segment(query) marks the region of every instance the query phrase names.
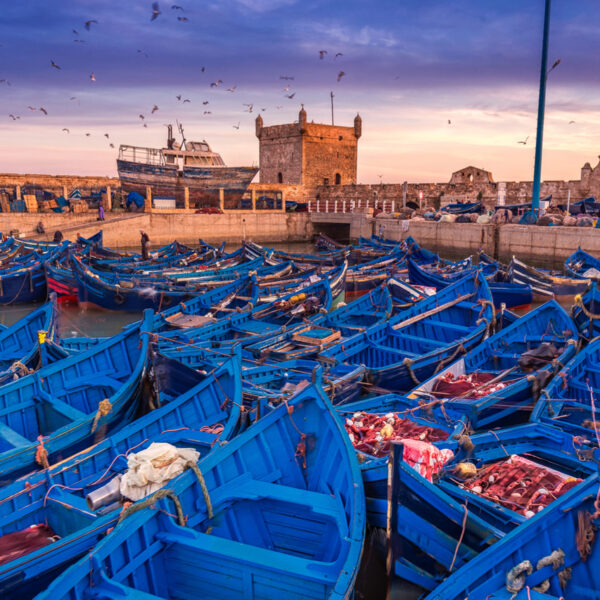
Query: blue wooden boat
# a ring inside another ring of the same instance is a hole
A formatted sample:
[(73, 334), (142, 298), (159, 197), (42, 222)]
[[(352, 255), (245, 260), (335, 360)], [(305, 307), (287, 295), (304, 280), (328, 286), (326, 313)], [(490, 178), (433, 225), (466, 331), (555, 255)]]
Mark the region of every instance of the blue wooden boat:
[(600, 386), (600, 340), (597, 339), (583, 349), (562, 368), (554, 379), (546, 386), (541, 395), (532, 414), (531, 420), (551, 424), (583, 439), (590, 439), (595, 440), (595, 433), (598, 429), (596, 421), (600, 421), (600, 404), (599, 400)]
[(564, 277), (563, 275), (550, 272), (546, 272), (528, 265), (513, 257), (509, 265), (509, 275), (512, 282), (523, 284), (529, 284), (532, 289), (534, 301), (545, 301), (549, 299), (554, 298), (560, 301), (571, 301), (576, 294), (583, 293), (587, 287), (587, 281), (577, 278)]
[(528, 520), (548, 513), (564, 494), (584, 488), (596, 475), (596, 464), (580, 460), (582, 447), (576, 448), (572, 437), (556, 428), (540, 424), (529, 424), (472, 436), (469, 445), (462, 447), (454, 459), (444, 465), (436, 483), (429, 481), (403, 460), (403, 449), (400, 443), (395, 447), (391, 460), (389, 529), (391, 553), (388, 557), (391, 573), (426, 590), (434, 591), (450, 573), (459, 569), (512, 531), (518, 531)]
[(0, 304), (4, 305), (35, 302), (46, 299), (47, 291), (44, 264), (46, 260), (52, 260), (61, 250), (59, 246), (42, 254), (34, 253), (27, 257), (27, 262), (3, 268), (0, 272)]
[[(243, 369), (243, 386), (244, 404), (251, 421), (255, 421), (289, 400), (294, 394), (312, 381), (312, 373), (318, 365), (315, 361), (302, 359), (257, 365), (251, 364)], [(361, 382), (364, 374), (364, 368), (345, 365), (338, 365), (329, 371), (323, 380), (323, 389), (334, 406), (339, 406), (357, 400), (362, 390)]]
[(318, 251), (333, 251), (346, 248), (347, 246), (335, 240), (320, 231), (316, 238), (314, 243), (315, 247)]
[[(488, 281), (495, 306), (499, 308), (503, 304), (508, 308), (529, 306), (533, 298), (532, 288), (529, 284), (503, 281), (495, 281), (499, 267), (497, 263), (480, 263), (479, 268), (481, 268)], [(410, 283), (441, 289), (462, 276), (475, 271), (479, 267), (468, 267), (462, 271), (452, 271), (448, 273), (440, 273), (417, 264), (409, 258), (408, 264)]]
[(394, 314), (400, 312), (415, 303), (436, 293), (436, 289), (425, 286), (421, 286), (417, 287), (410, 284), (395, 277), (391, 277), (388, 282), (388, 288), (391, 294)]
[(574, 356), (577, 350), (577, 336), (575, 324), (565, 311), (556, 301), (552, 300), (537, 308), (482, 342), (464, 356), (445, 368), (440, 370), (428, 380), (414, 389), (410, 397), (444, 401), (445, 406), (466, 414), (473, 429), (486, 429), (492, 426), (521, 422), (528, 419), (530, 412), (540, 395), (541, 390), (559, 369)]
[(33, 471), (62, 459), (85, 446), (101, 433), (128, 422), (137, 410), (142, 381), (148, 361), (149, 327), (152, 321), (152, 312), (147, 312), (141, 325), (121, 333), (83, 352), (46, 366), (29, 375), (0, 387), (0, 480), (5, 484), (19, 475)]
[[(318, 385), (310, 385), (286, 405), (272, 412), (224, 446), (219, 447), (198, 462), (200, 476), (188, 470), (168, 485), (168, 498), (150, 497), (144, 504), (154, 503), (159, 510), (149, 508), (127, 511), (115, 529), (86, 556), (57, 578), (39, 598), (97, 597), (134, 596), (156, 598), (194, 597), (305, 600), (309, 598), (340, 600), (351, 596), (361, 557), (365, 528), (365, 508), (358, 464), (351, 446), (326, 397)], [(177, 505), (180, 517), (173, 517)]]
[(42, 331), (47, 339), (53, 339), (55, 331), (55, 307), (54, 302), (48, 302), (30, 313), (12, 325), (0, 331), (0, 384), (2, 384), (25, 375), (38, 366), (40, 356), (38, 332)]
[(513, 531), (471, 560), (468, 564), (454, 572), (428, 595), (424, 600), (486, 600), (492, 598), (500, 600), (533, 600), (592, 599), (597, 598), (600, 587), (600, 546), (596, 541), (596, 531), (600, 525), (595, 500), (600, 492), (600, 481), (598, 475), (593, 475), (588, 481), (565, 494), (547, 509)]
[(482, 202), (458, 202), (448, 204), (441, 208), (441, 212), (444, 212), (450, 214), (459, 214), (480, 213), (482, 209)]
[(579, 294), (574, 297), (574, 302), (571, 311), (572, 318), (576, 324), (580, 337), (587, 342), (591, 341), (600, 335), (600, 293), (597, 280), (590, 280), (588, 290), (583, 294)]
[(162, 333), (159, 339), (159, 348), (166, 351), (171, 347), (183, 347), (187, 344), (192, 344), (201, 348), (208, 346), (215, 348), (221, 348), (237, 343), (246, 346), (281, 333), (283, 328), (289, 330), (300, 327), (306, 319), (323, 311), (327, 311), (343, 298), (346, 264), (336, 268), (329, 279), (324, 279), (305, 288), (301, 294), (289, 293), (272, 303), (256, 307), (250, 311), (239, 313), (204, 326)]
[(192, 287), (175, 285), (162, 280), (140, 279), (136, 281), (117, 277), (110, 281), (84, 264), (79, 257), (71, 256), (71, 265), (78, 285), (78, 302), (83, 305), (93, 305), (104, 309), (134, 312), (139, 312), (147, 308), (159, 311), (191, 298), (197, 295)]
[(200, 327), (217, 321), (232, 314), (250, 310), (257, 304), (259, 290), (255, 275), (249, 277), (245, 277), (207, 291), (198, 296), (163, 311), (155, 315), (152, 330), (157, 333), (162, 330)]
[(450, 363), (479, 343), (483, 337), (491, 331), (494, 312), (488, 285), (482, 273), (475, 276), (468, 276), (416, 304), (392, 318), (388, 322), (373, 326), (366, 331), (327, 349), (319, 355), (318, 360), (326, 365), (342, 363), (364, 365), (367, 369), (366, 379), (370, 383), (391, 391), (408, 391), (431, 376), (445, 365)]
[(311, 358), (328, 347), (352, 336), (365, 331), (368, 327), (386, 321), (392, 314), (392, 303), (391, 296), (386, 285), (382, 285), (377, 288), (344, 306), (324, 315), (318, 315), (303, 327), (298, 328), (291, 332), (287, 331), (275, 336), (248, 346), (247, 350), (253, 353), (257, 358), (268, 357), (274, 360), (291, 360), (301, 358)]
[(596, 279), (600, 278), (600, 260), (579, 248), (565, 260), (565, 272), (569, 277), (579, 279)]
[(221, 443), (228, 441), (236, 433), (241, 403), (240, 368), (239, 355), (222, 360), (221, 365), (204, 376), (174, 361), (155, 356), (152, 368), (156, 394), (153, 400), (154, 409), (86, 450), (41, 472), (27, 474), (27, 478), (18, 480), (0, 490), (0, 555), (5, 536), (26, 537), (32, 526), (43, 523), (51, 530), (52, 544), (47, 537), (38, 546), (25, 543), (7, 562), (5, 555), (0, 560), (0, 594), (6, 599), (30, 597), (40, 592), (69, 564), (94, 547), (117, 522), (124, 502), (119, 489), (118, 478), (128, 470), (128, 455), (145, 449), (153, 442), (170, 444), (180, 448), (192, 448), (204, 456)]
[(249, 241), (243, 241), (243, 251), (248, 259), (252, 259), (263, 256), (270, 260), (281, 260), (285, 261), (290, 260), (299, 263), (319, 265), (339, 265), (347, 261), (348, 253), (346, 249), (326, 253), (322, 253), (315, 255), (311, 254), (291, 253), (265, 248), (259, 245)]

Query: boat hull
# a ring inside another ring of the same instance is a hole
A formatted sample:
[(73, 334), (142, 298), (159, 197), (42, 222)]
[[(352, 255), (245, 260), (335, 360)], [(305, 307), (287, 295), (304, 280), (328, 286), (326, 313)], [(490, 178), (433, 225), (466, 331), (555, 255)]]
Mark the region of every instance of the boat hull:
[(150, 185), (154, 197), (160, 196), (175, 197), (178, 206), (183, 207), (184, 203), (185, 188), (189, 188), (189, 208), (200, 208), (208, 206), (219, 206), (220, 190), (222, 189), (228, 202), (234, 202), (240, 200), (252, 180), (258, 171), (256, 167), (226, 167), (222, 166), (184, 167), (181, 176), (175, 166), (163, 166), (151, 165), (121, 160), (117, 160), (117, 167), (122, 189), (125, 193), (136, 192), (146, 196), (146, 188)]

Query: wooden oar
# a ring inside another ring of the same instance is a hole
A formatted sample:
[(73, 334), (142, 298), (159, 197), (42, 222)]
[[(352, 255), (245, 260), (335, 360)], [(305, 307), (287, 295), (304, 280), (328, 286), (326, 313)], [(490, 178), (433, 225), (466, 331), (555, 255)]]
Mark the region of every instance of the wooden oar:
[(407, 326), (438, 313), (459, 303), (475, 295), (474, 291), (473, 293), (462, 295), (435, 308), (429, 310), (421, 314), (412, 317), (392, 326), (393, 330), (397, 330)]

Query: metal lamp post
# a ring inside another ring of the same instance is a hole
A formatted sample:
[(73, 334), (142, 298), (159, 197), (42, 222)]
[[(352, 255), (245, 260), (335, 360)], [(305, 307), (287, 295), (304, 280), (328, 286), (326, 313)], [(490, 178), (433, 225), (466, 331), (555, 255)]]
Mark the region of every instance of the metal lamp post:
[(545, 0), (545, 10), (543, 36), (542, 56), (540, 78), (540, 83), (538, 107), (538, 118), (537, 123), (533, 186), (532, 195), (532, 209), (535, 215), (539, 214), (540, 200), (541, 168), (543, 137), (543, 133), (545, 106), (546, 86), (548, 71), (547, 72), (548, 50), (549, 26), (550, 16), (551, 0)]

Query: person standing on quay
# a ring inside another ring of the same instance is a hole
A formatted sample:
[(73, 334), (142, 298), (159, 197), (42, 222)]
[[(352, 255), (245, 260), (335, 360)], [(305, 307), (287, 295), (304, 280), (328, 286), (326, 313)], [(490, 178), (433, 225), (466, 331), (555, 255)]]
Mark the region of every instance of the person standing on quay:
[(104, 210), (103, 203), (101, 200), (98, 205), (98, 220), (103, 221), (105, 220), (105, 214)]
[(141, 250), (142, 260), (148, 260), (149, 253), (148, 252), (149, 242), (149, 238), (145, 231), (144, 230), (140, 230), (141, 238), (140, 243), (141, 241)]

